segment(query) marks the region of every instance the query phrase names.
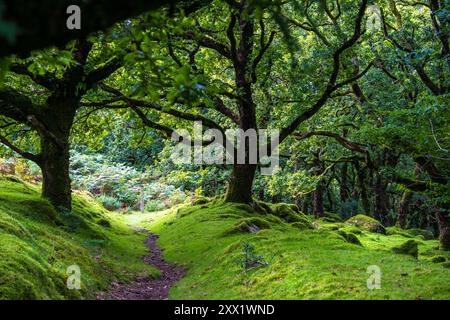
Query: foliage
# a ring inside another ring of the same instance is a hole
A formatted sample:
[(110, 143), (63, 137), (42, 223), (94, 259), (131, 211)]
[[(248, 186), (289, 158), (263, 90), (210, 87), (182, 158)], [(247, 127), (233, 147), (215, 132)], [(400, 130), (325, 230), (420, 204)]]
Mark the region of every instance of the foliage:
[(242, 255), (241, 257), (236, 259), (236, 263), (246, 272), (252, 269), (254, 269), (260, 267), (264, 267), (269, 265), (269, 262), (264, 261), (264, 257), (261, 255), (256, 254), (255, 250), (255, 246), (248, 242), (244, 242), (243, 244), (242, 242)]

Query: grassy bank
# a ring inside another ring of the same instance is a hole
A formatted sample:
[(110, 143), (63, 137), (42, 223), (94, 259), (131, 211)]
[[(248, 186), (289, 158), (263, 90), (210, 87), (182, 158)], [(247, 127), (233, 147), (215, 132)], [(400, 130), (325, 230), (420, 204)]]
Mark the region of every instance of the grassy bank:
[[(403, 232), (390, 228), (384, 234), (367, 231), (362, 227), (354, 226), (341, 222), (311, 221), (306, 217), (285, 208), (256, 213), (249, 206), (214, 203), (208, 203), (165, 212), (129, 215), (128, 221), (151, 229), (161, 235), (159, 243), (165, 250), (166, 259), (187, 267), (187, 276), (171, 289), (171, 298), (176, 299), (450, 299), (449, 267), (449, 255), (438, 250), (438, 241), (426, 240), (424, 236)], [(242, 258), (243, 243), (255, 245), (255, 255), (262, 255), (268, 265), (246, 271), (237, 261)], [(381, 269), (381, 289), (369, 290), (367, 286), (367, 267), (375, 265)], [(401, 245), (410, 240), (418, 244), (418, 258), (405, 254), (393, 253), (393, 248)]]
[[(13, 177), (0, 177), (0, 299), (71, 299), (94, 298), (97, 292), (106, 288), (113, 279), (127, 280), (141, 273), (153, 275), (158, 273), (155, 269), (143, 263), (140, 257), (146, 253), (144, 244), (145, 234), (133, 230), (122, 221), (105, 210), (86, 194), (74, 194), (73, 207), (72, 212), (58, 212), (46, 201), (40, 198), (38, 187), (23, 182)], [(68, 290), (66, 284), (66, 267), (77, 264), (81, 271), (81, 290)]]

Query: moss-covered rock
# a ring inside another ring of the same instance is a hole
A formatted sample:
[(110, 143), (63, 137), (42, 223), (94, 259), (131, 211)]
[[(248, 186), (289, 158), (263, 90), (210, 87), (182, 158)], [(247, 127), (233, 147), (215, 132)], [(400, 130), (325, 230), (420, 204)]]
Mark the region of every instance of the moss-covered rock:
[(309, 218), (307, 216), (300, 212), (294, 210), (294, 208), (298, 208), (296, 206), (291, 204), (279, 203), (280, 204), (276, 204), (272, 205), (272, 209), (275, 215), (279, 217), (285, 221), (289, 223), (299, 222), (308, 226), (308, 228), (312, 228), (311, 222)]
[(271, 227), (270, 223), (267, 221), (261, 218), (257, 217), (254, 217), (250, 218), (242, 219), (236, 222), (233, 226), (226, 230), (225, 229), (224, 235), (229, 235), (237, 233), (253, 233), (257, 232), (262, 229), (270, 229)]
[(416, 258), (418, 257), (418, 243), (414, 240), (408, 240), (402, 244), (393, 248), (392, 247), (392, 252), (399, 254), (403, 254), (410, 255)]
[(355, 226), (364, 230), (377, 233), (386, 234), (386, 230), (380, 222), (373, 218), (365, 215), (359, 214), (355, 216), (350, 218), (346, 221), (346, 224)]
[(346, 232), (342, 230), (337, 231), (337, 233), (344, 238), (347, 242), (358, 245), (362, 245), (360, 241), (356, 235), (350, 232)]

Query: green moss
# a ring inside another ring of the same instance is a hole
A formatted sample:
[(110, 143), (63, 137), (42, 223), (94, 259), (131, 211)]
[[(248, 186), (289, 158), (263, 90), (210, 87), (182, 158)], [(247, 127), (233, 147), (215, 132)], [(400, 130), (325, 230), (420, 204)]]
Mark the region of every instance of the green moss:
[[(56, 211), (46, 200), (41, 199), (38, 187), (23, 182), (17, 179), (0, 179), (0, 241), (2, 248), (0, 252), (0, 299), (70, 299), (93, 298), (98, 291), (106, 288), (113, 279), (129, 280), (138, 274), (157, 274), (154, 269), (143, 263), (141, 257), (147, 252), (144, 244), (145, 236), (132, 230), (117, 216), (112, 216), (91, 198), (84, 194), (74, 194), (73, 212)], [(81, 290), (68, 290), (66, 286), (66, 267), (77, 264), (81, 271)], [(111, 224), (109, 228), (104, 227), (103, 219)]]
[(99, 219), (97, 222), (98, 225), (109, 228), (110, 226), (111, 228), (111, 222), (110, 224), (109, 220), (102, 218), (104, 219)]
[(435, 238), (433, 232), (429, 231), (430, 230), (416, 229), (402, 229), (396, 226), (391, 226), (393, 227), (387, 227), (385, 232), (389, 235), (400, 235), (407, 238), (421, 237), (425, 240), (431, 240)]
[(317, 223), (317, 226), (319, 229), (331, 231), (336, 231), (344, 227), (345, 226), (343, 223), (339, 223), (325, 222), (324, 221), (320, 219), (314, 222)]
[(330, 222), (341, 222), (342, 220), (342, 218), (337, 214), (328, 212), (324, 212), (322, 217), (321, 218), (322, 220)]
[(267, 203), (262, 201), (256, 201), (255, 204), (255, 211), (259, 212), (257, 213), (269, 214), (273, 214), (273, 211), (270, 205), (270, 204)]
[(357, 236), (354, 234), (350, 232), (346, 232), (342, 230), (339, 230), (337, 233), (344, 238), (347, 242), (358, 245), (362, 245)]
[(367, 231), (372, 232), (384, 234), (386, 234), (386, 230), (385, 229), (380, 222), (375, 219), (371, 217), (360, 214), (350, 218), (346, 221), (346, 224), (352, 225), (360, 228)]
[(443, 256), (435, 256), (430, 259), (431, 261), (432, 262), (437, 263), (441, 263), (446, 261), (446, 258)]
[(400, 245), (392, 248), (393, 253), (402, 254), (410, 255), (416, 258), (418, 258), (418, 243), (414, 240), (409, 240)]
[(429, 230), (417, 229), (407, 229), (406, 232), (411, 235), (414, 236), (424, 236), (422, 237), (426, 240), (431, 240), (435, 238), (433, 232)]
[(191, 203), (194, 205), (200, 205), (209, 203), (211, 200), (212, 199), (205, 197), (201, 196), (197, 196), (199, 197), (194, 198)]
[(344, 225), (338, 229), (341, 230), (345, 232), (352, 233), (356, 235), (358, 235), (362, 234), (362, 230), (357, 227), (356, 227), (352, 225)]
[(262, 229), (270, 229), (271, 227), (270, 223), (267, 221), (261, 218), (257, 217), (252, 217), (254, 218), (248, 218), (237, 221), (233, 226), (225, 231), (224, 234), (227, 235), (244, 232), (254, 233)]
[(300, 213), (295, 205), (291, 204), (279, 203), (281, 204), (276, 204), (272, 205), (272, 210), (274, 214), (282, 219), (287, 222), (290, 223), (298, 222), (303, 224), (309, 228), (312, 228), (311, 222), (308, 218), (307, 216), (302, 213)]
[[(159, 243), (167, 260), (187, 267), (187, 275), (170, 290), (170, 298), (175, 299), (418, 299), (450, 299), (450, 270), (429, 260), (430, 255), (447, 255), (436, 249), (438, 241), (418, 241), (419, 251), (419, 259), (412, 259), (405, 255), (398, 255), (391, 252), (392, 247), (402, 244), (406, 238), (398, 235), (387, 236), (379, 233), (362, 232), (357, 236), (362, 246), (355, 245), (343, 240), (342, 236), (322, 228), (300, 230), (285, 222), (273, 223), (268, 219), (269, 215), (263, 217), (272, 227), (255, 233), (240, 232), (224, 237), (223, 233), (242, 219), (261, 216), (260, 214), (239, 210), (232, 204), (209, 204), (207, 208), (194, 207), (188, 208), (191, 212), (183, 218), (177, 219), (175, 210), (155, 213), (129, 215), (125, 217), (129, 223), (147, 227), (160, 234)], [(245, 241), (255, 246), (255, 251), (271, 263), (267, 266), (245, 274), (236, 263), (236, 259), (240, 257), (242, 245)], [(382, 283), (382, 290), (368, 290), (367, 285), (367, 268), (371, 265), (378, 265), (383, 272)], [(175, 221), (169, 226), (163, 224), (169, 220)], [(351, 227), (350, 225), (337, 224), (342, 228)]]
[(312, 229), (312, 225), (310, 223), (298, 222), (292, 222), (294, 223), (289, 224), (293, 227), (301, 230), (308, 229)]

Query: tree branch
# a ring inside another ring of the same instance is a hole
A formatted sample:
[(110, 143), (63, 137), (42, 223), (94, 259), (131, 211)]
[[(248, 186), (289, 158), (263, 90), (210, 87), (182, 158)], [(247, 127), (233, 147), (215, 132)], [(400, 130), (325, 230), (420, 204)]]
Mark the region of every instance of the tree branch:
[(361, 35), (361, 29), (362, 19), (364, 15), (367, 4), (367, 0), (362, 0), (355, 23), (354, 32), (351, 38), (344, 42), (333, 54), (333, 68), (326, 87), (323, 93), (313, 106), (296, 117), (287, 127), (282, 129), (280, 133), (280, 142), (287, 138), (292, 132), (294, 132), (301, 123), (315, 115), (327, 101), (332, 93), (336, 90), (335, 81), (336, 83), (340, 68), (340, 57), (343, 52), (354, 45)]
[(106, 62), (103, 66), (96, 69), (87, 74), (85, 82), (87, 84), (88, 88), (90, 88), (95, 84), (105, 79), (120, 68), (122, 65), (122, 59), (117, 57), (113, 57), (110, 61)]
[(301, 134), (296, 134), (295, 137), (296, 139), (301, 140), (314, 136), (325, 136), (334, 138), (337, 142), (346, 148), (352, 151), (365, 154), (367, 153), (367, 149), (362, 145), (358, 143), (353, 142), (335, 133), (326, 131), (313, 131)]
[(33, 82), (46, 88), (49, 90), (53, 90), (55, 88), (55, 84), (57, 80), (52, 76), (49, 75), (43, 76), (35, 74), (28, 69), (28, 68), (30, 64), (26, 64), (14, 63), (10, 65), (9, 70), (10, 71), (17, 74), (22, 75), (28, 76)]
[(40, 157), (39, 155), (35, 155), (31, 153), (27, 152), (24, 151), (19, 148), (11, 143), (6, 137), (0, 134), (0, 142), (7, 147), (21, 156), (36, 163), (36, 164), (40, 164)]

